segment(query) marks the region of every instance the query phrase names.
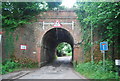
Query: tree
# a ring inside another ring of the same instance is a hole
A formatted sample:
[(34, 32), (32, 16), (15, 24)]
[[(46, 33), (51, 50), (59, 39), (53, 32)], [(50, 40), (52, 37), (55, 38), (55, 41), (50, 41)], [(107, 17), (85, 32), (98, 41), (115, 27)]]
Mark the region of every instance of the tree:
[(20, 25), (28, 23), (31, 19), (32, 19), (38, 14), (43, 11), (47, 10), (47, 3), (43, 2), (37, 3), (39, 2), (3, 2), (2, 5), (2, 27), (5, 28), (15, 28), (19, 26)]
[(59, 7), (59, 5), (62, 3), (60, 2), (47, 2), (48, 4), (49, 9), (51, 10), (51, 9)]
[[(114, 49), (116, 49), (116, 53), (118, 54), (120, 53), (119, 48), (120, 50), (120, 26), (119, 28), (120, 24), (120, 10), (119, 5), (120, 7), (120, 2), (95, 2), (97, 3), (91, 2), (83, 2), (81, 3), (77, 3), (77, 5), (76, 12), (78, 16), (78, 21), (79, 19), (82, 26), (83, 38), (83, 39), (85, 43), (84, 46), (84, 48), (87, 52), (88, 50), (91, 46), (90, 41), (90, 37), (91, 37), (90, 33), (91, 23), (93, 28), (94, 34), (94, 36), (97, 35), (99, 39), (99, 40), (93, 42), (97, 42), (99, 43), (101, 41), (107, 41), (109, 42), (109, 46), (112, 48), (113, 52), (112, 54), (114, 54)], [(116, 46), (116, 47), (114, 46), (115, 44)], [(99, 32), (96, 32), (97, 31)]]
[(8, 28), (12, 29), (10, 28), (15, 28), (19, 26), (20, 25), (25, 24), (31, 22), (29, 21), (34, 19), (36, 15), (40, 14), (40, 12), (44, 12), (45, 11), (49, 9), (47, 8), (51, 9), (55, 7), (57, 7), (62, 3), (60, 2), (46, 2), (48, 3), (44, 2), (3, 2), (2, 5), (2, 27), (4, 28)]
[(57, 48), (58, 53), (62, 53), (60, 54), (67, 53), (65, 54), (69, 53), (72, 53), (72, 49), (70, 45), (70, 44), (63, 42), (64, 43), (60, 43), (57, 47), (56, 50)]

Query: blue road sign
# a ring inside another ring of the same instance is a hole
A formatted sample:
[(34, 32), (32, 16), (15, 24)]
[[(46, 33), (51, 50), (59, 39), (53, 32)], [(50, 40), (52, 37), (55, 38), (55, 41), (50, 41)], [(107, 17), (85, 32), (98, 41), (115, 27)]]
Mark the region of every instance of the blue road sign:
[(100, 45), (100, 50), (103, 51), (107, 51), (108, 49), (108, 42), (101, 42)]

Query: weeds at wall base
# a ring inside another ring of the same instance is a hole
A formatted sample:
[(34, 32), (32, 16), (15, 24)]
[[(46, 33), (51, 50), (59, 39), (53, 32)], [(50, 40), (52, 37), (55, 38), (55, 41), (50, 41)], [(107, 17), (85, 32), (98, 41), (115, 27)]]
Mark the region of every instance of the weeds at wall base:
[(113, 65), (111, 61), (107, 61), (105, 62), (109, 64), (106, 64), (106, 70), (102, 65), (102, 61), (98, 62), (100, 63), (94, 63), (94, 64), (90, 62), (78, 64), (76, 66), (74, 63), (74, 69), (78, 72), (84, 76), (89, 79), (118, 79), (116, 80), (120, 79), (120, 77), (118, 75), (117, 70), (116, 72), (117, 68), (118, 67), (113, 67)]
[(15, 60), (9, 59), (7, 60), (0, 65), (0, 67), (2, 67), (1, 71), (0, 69), (0, 74), (6, 74), (10, 72), (19, 71), (25, 68), (34, 68), (38, 67), (38, 63), (33, 62), (29, 63), (26, 63), (22, 64), (18, 62), (13, 61)]

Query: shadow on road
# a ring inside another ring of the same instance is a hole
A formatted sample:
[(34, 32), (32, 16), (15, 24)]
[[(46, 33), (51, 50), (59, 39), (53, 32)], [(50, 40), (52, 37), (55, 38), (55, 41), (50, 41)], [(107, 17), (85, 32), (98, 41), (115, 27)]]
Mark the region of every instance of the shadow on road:
[(71, 63), (72, 59), (71, 61), (72, 57), (73, 56), (62, 56), (64, 57), (59, 57), (51, 63), (47, 64), (46, 66), (61, 67), (59, 66), (68, 67), (72, 67), (72, 61)]

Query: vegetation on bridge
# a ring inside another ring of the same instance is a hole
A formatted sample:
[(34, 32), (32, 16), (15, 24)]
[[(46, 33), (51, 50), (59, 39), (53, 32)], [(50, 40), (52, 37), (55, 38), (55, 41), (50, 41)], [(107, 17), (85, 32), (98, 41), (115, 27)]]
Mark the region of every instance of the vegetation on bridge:
[(2, 5), (2, 27), (5, 28), (10, 28), (8, 29), (13, 28), (20, 27), (20, 25), (27, 24), (29, 24), (31, 20), (36, 19), (35, 16), (39, 14), (41, 13), (39, 12), (47, 11), (45, 10), (51, 9), (58, 6), (59, 4), (60, 6), (60, 2), (54, 3), (56, 2), (47, 2), (49, 3), (43, 2), (3, 2)]

